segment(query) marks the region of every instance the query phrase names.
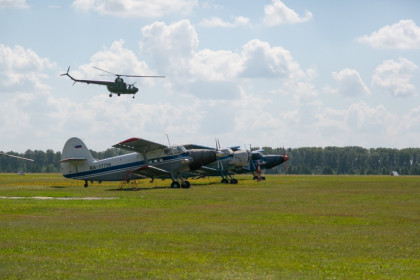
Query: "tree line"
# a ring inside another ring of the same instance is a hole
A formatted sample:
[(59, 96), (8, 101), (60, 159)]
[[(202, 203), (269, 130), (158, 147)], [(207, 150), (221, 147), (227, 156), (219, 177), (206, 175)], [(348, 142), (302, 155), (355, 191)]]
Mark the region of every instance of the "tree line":
[[(283, 173), (294, 174), (343, 175), (387, 175), (396, 170), (401, 175), (420, 175), (420, 148), (390, 149), (392, 148), (372, 148), (368, 149), (356, 146), (352, 147), (313, 147), (291, 148), (284, 150), (280, 148), (263, 147), (264, 154), (283, 154), (285, 151), (290, 158), (286, 165), (283, 164), (272, 169), (263, 171), (267, 174), (279, 174)], [(0, 156), (0, 173), (12, 173), (20, 171), (32, 173), (52, 173), (61, 172), (60, 164), (61, 156), (61, 152), (55, 152), (50, 149), (46, 151), (34, 150), (36, 151), (28, 150), (24, 153), (20, 153), (8, 152), (8, 154), (33, 159), (34, 163), (5, 156)], [(94, 158), (99, 159), (125, 154), (127, 152), (113, 147), (103, 152), (97, 152), (90, 150)]]
[(289, 174), (304, 174), (327, 175), (387, 175), (396, 170), (401, 175), (420, 175), (420, 148), (406, 148), (402, 149), (382, 148), (372, 148), (368, 149), (355, 146), (350, 146), (346, 147), (327, 147), (323, 148), (317, 147), (290, 148), (285, 151), (281, 148), (273, 149), (269, 147), (263, 147), (266, 154), (282, 154), (286, 152), (290, 159), (285, 166), (278, 166), (266, 172), (268, 173), (275, 174), (287, 172)]
[[(55, 152), (49, 148), (46, 152), (39, 150), (31, 151), (33, 150), (28, 150), (24, 153), (7, 152), (7, 154), (18, 156), (35, 160), (31, 162), (10, 157), (0, 155), (0, 173), (12, 173), (20, 171), (24, 172), (33, 173), (54, 173), (61, 172), (60, 162), (61, 158), (61, 152)], [(99, 159), (121, 155), (128, 152), (115, 148), (110, 148), (105, 151), (101, 152), (97, 152), (90, 150), (94, 158)]]

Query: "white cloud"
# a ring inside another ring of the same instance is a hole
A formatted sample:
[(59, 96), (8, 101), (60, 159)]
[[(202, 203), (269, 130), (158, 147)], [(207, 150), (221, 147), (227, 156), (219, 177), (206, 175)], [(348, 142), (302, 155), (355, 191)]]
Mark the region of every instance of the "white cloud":
[(328, 141), (332, 145), (344, 146), (353, 143), (367, 147), (372, 147), (385, 145), (389, 144), (388, 139), (394, 139), (400, 133), (405, 134), (408, 130), (400, 130), (400, 122), (404, 119), (390, 112), (382, 105), (371, 107), (363, 101), (349, 105), (346, 109), (323, 108), (315, 117), (316, 121), (313, 125), (318, 128), (323, 138)]
[(150, 54), (156, 63), (158, 68), (162, 69), (174, 76), (178, 76), (182, 73), (187, 73), (195, 78), (198, 76), (210, 80), (220, 80), (229, 79), (237, 77), (263, 77), (267, 78), (274, 77), (295, 78), (304, 76), (303, 72), (300, 68), (299, 64), (294, 60), (289, 51), (281, 47), (271, 47), (269, 43), (255, 39), (250, 41), (243, 46), (240, 53), (236, 53), (224, 50), (216, 51), (208, 49), (198, 50), (199, 41), (198, 36), (194, 28), (189, 21), (184, 20), (168, 25), (161, 22), (157, 22), (142, 28), (143, 40), (140, 44), (140, 48), (143, 53)]
[(316, 99), (318, 92), (315, 86), (311, 82), (304, 79), (300, 80), (289, 80), (285, 82), (277, 92), (278, 92), (284, 95), (291, 95), (293, 104), (300, 106), (300, 105), (305, 104), (312, 104), (314, 105), (320, 102), (320, 101)]
[(44, 88), (47, 86), (40, 81), (47, 76), (42, 71), (55, 66), (55, 64), (51, 62), (46, 58), (39, 57), (35, 52), (30, 49), (26, 49), (21, 46), (17, 45), (12, 48), (4, 45), (0, 43), (0, 84), (10, 90), (19, 90), (31, 88)]
[(332, 76), (338, 84), (338, 88), (330, 89), (332, 92), (349, 97), (353, 96), (362, 95), (369, 95), (370, 93), (369, 89), (365, 84), (357, 71), (353, 69), (346, 68), (337, 73), (333, 71)]
[[(403, 118), (401, 125), (406, 131), (413, 132), (413, 133), (417, 132), (417, 135), (420, 131), (420, 106), (414, 108), (406, 115)], [(414, 138), (417, 139), (419, 138)]]
[(240, 52), (221, 50), (217, 51), (208, 49), (199, 50), (199, 42), (197, 33), (189, 21), (184, 20), (168, 25), (161, 22), (157, 22), (142, 28), (143, 40), (140, 44), (141, 52), (150, 55), (153, 59), (159, 72), (171, 77), (172, 89), (203, 98), (213, 97), (231, 99), (239, 94), (238, 88), (235, 84), (235, 79), (254, 78), (278, 78), (291, 79), (298, 83), (300, 79), (304, 79), (306, 75), (300, 68), (299, 64), (295, 61), (289, 51), (281, 47), (273, 47), (268, 43), (256, 39), (250, 41), (243, 46)]
[(166, 75), (171, 74), (176, 77), (185, 75), (188, 71), (191, 58), (198, 47), (199, 40), (195, 29), (188, 20), (182, 20), (167, 26), (164, 22), (156, 22), (142, 28), (143, 39), (140, 43), (140, 48), (141, 52), (152, 57), (158, 69)]
[(234, 21), (232, 22), (228, 22), (224, 21), (220, 18), (214, 17), (210, 19), (203, 19), (199, 24), (199, 26), (208, 27), (214, 27), (229, 28), (233, 28), (241, 26), (246, 26), (250, 25), (250, 21), (249, 18), (243, 17), (239, 16), (241, 17), (235, 17)]
[(404, 97), (413, 96), (417, 94), (416, 89), (414, 85), (410, 83), (415, 71), (418, 67), (417, 65), (405, 58), (401, 58), (397, 61), (393, 60), (387, 60), (382, 63), (376, 67), (372, 80), (372, 85), (377, 87), (388, 92), (392, 95), (398, 97)]
[(191, 13), (197, 5), (197, 0), (156, 0), (152, 1), (146, 0), (121, 0), (117, 1), (113, 0), (75, 0), (72, 5), (77, 10), (86, 11), (93, 10), (102, 15), (109, 15), (121, 17), (156, 18), (162, 17), (166, 15), (177, 14), (187, 15)]
[(293, 58), (289, 51), (281, 47), (271, 47), (269, 43), (254, 39), (244, 45), (241, 54), (243, 58), (243, 72), (240, 74), (245, 77), (260, 77), (269, 78), (280, 77), (293, 79), (297, 77), (303, 77), (304, 74), (299, 65)]
[(272, 0), (272, 4), (264, 7), (265, 16), (263, 20), (264, 24), (270, 26), (274, 26), (282, 24), (289, 24), (305, 22), (312, 18), (312, 12), (306, 11), (304, 17), (300, 16), (293, 10), (287, 7), (282, 1), (278, 0)]
[(29, 5), (27, 5), (26, 0), (0, 0), (0, 9), (7, 8), (18, 8), (20, 9), (29, 8)]
[(204, 79), (211, 80), (225, 80), (235, 78), (242, 70), (243, 59), (240, 55), (231, 51), (227, 51), (223, 50), (219, 51), (215, 51), (207, 49), (205, 49), (194, 53), (191, 63), (190, 71), (192, 75), (200, 77)]
[(420, 49), (420, 27), (416, 25), (415, 21), (408, 19), (410, 20), (401, 20), (391, 26), (387, 25), (379, 30), (374, 32), (370, 35), (366, 35), (356, 39), (358, 42), (367, 44), (374, 48), (395, 49), (409, 50), (410, 49)]

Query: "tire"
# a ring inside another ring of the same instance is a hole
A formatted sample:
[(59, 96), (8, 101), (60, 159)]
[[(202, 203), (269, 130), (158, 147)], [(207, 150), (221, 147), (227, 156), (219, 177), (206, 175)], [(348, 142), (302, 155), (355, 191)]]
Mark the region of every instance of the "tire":
[(188, 181), (184, 181), (184, 184), (181, 184), (182, 189), (183, 188), (187, 188), (186, 189), (190, 188), (190, 182)]

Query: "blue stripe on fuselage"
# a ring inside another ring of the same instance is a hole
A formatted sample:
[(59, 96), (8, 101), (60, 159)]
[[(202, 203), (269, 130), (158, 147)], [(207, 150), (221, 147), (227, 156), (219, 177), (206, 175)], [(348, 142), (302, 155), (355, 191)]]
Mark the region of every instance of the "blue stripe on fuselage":
[[(105, 168), (92, 170), (81, 172), (63, 175), (66, 178), (75, 179), (79, 178), (86, 179), (89, 179), (85, 177), (94, 177), (104, 173), (108, 173), (111, 171), (115, 171), (123, 169), (129, 169), (135, 167), (139, 168), (144, 165), (146, 164), (144, 160), (142, 161), (136, 161), (124, 164), (117, 165)], [(170, 163), (171, 160), (177, 159), (181, 159), (190, 156), (187, 154), (178, 154), (180, 155), (169, 156), (162, 158), (155, 158), (148, 160), (151, 161), (163, 159), (163, 161), (156, 162), (159, 164)]]

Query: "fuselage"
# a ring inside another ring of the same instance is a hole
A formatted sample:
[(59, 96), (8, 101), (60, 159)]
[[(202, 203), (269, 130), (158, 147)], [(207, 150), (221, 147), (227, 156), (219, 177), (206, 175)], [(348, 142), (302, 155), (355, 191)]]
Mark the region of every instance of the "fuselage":
[(236, 168), (242, 167), (246, 167), (248, 164), (248, 155), (246, 151), (243, 151), (239, 150), (223, 156), (218, 159), (218, 160), (207, 165), (205, 166), (215, 169), (219, 171), (227, 171), (232, 170)]
[[(156, 153), (148, 155), (146, 160), (140, 153), (136, 152), (124, 155), (109, 158), (101, 160), (87, 161), (74, 161), (62, 163), (62, 173), (64, 177), (73, 179), (93, 181), (117, 181), (143, 178), (145, 177), (133, 172), (150, 164), (157, 168), (168, 171), (170, 173), (177, 174), (190, 169), (188, 164), (192, 160), (189, 154), (185, 152), (166, 154), (162, 150), (162, 153)], [(172, 177), (168, 174), (167, 176), (160, 176), (163, 178), (168, 178)]]

